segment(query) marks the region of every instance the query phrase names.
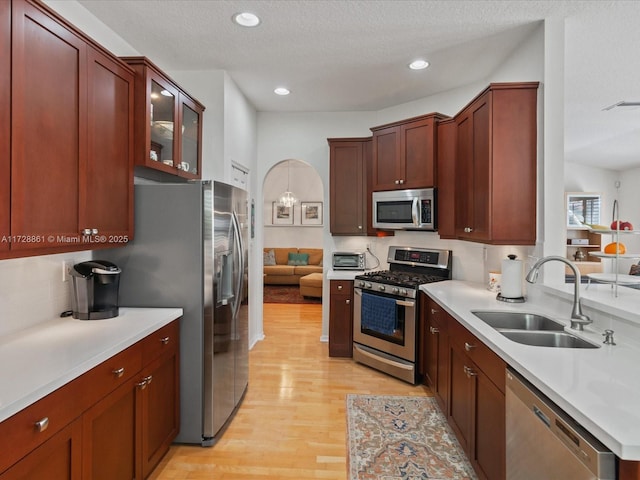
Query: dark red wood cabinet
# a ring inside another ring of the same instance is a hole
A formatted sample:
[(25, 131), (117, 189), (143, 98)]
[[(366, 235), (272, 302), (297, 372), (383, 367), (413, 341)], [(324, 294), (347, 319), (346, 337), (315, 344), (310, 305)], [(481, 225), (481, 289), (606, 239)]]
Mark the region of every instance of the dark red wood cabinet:
[(154, 172), (166, 173), (187, 179), (200, 179), (202, 172), (202, 118), (205, 107), (191, 96), (146, 57), (120, 57), (135, 70), (135, 164), (143, 168), (137, 172), (141, 175), (150, 174), (152, 179)]
[[(21, 256), (126, 244), (133, 234), (133, 71), (125, 64), (93, 42), (41, 3), (27, 0), (15, 0), (2, 3), (0, 16), (6, 24), (6, 8), (11, 7), (11, 41), (3, 44), (11, 47), (11, 67), (0, 74), (0, 86), (5, 84), (7, 72), (11, 72), (9, 98), (11, 105), (10, 120), (2, 126), (10, 125), (10, 154), (3, 158), (0, 168), (6, 170), (5, 157), (10, 159), (10, 172), (2, 179), (10, 179), (10, 197), (10, 208), (9, 251), (5, 256)], [(4, 129), (0, 134), (0, 148), (6, 148)], [(0, 228), (6, 224), (4, 210), (0, 215)], [(0, 61), (4, 61), (4, 54), (0, 52)]]
[(372, 128), (373, 136), (372, 151), (373, 157), (371, 170), (373, 191), (378, 191), (432, 187), (436, 186), (437, 172), (436, 154), (437, 150), (437, 122), (448, 117), (437, 113), (430, 114)]
[(536, 240), (537, 116), (537, 82), (520, 83), (493, 83), (468, 104), (455, 118), (457, 127), (455, 154), (455, 236), (461, 239), (491, 244), (534, 245)]
[[(122, 478), (139, 479), (148, 477), (168, 450), (179, 429), (179, 321), (175, 320), (4, 421), (0, 423), (0, 444), (3, 454), (0, 458), (0, 480), (27, 480), (38, 478), (57, 480), (92, 480)], [(46, 419), (47, 427), (40, 430), (33, 426)]]
[(354, 282), (351, 280), (330, 280), (329, 342), (329, 356), (334, 357), (352, 357), (353, 341), (353, 288)]

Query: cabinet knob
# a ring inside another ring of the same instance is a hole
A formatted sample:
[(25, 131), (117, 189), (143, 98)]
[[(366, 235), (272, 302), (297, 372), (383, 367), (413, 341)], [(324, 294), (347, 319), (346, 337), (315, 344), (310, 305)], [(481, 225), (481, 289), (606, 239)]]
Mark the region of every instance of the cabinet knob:
[(362, 230), (363, 226), (362, 228), (362, 225), (358, 225), (358, 229), (361, 230)]
[(92, 230), (88, 228), (84, 228), (86, 229), (83, 229), (81, 233), (84, 235), (91, 235)]
[(437, 311), (439, 310), (437, 310), (433, 308), (431, 308), (431, 314), (434, 315), (439, 312)]
[(350, 304), (350, 299), (348, 299), (344, 302), (348, 305)]
[(36, 424), (34, 424), (36, 432), (43, 432), (47, 429), (49, 424), (49, 420), (48, 417), (45, 417), (40, 420), (34, 423)]
[(476, 345), (470, 344), (466, 342), (465, 341), (464, 346), (464, 347), (466, 351), (470, 351), (475, 348), (476, 348)]
[(434, 327), (430, 327), (430, 332), (431, 334), (435, 334), (439, 333), (439, 329)]
[(164, 345), (168, 344), (170, 340), (170, 337), (166, 336), (168, 337), (164, 337), (160, 339), (160, 342)]
[(343, 286), (342, 285), (338, 285), (337, 288), (337, 290), (342, 290), (343, 288)]
[(96, 228), (92, 228), (94, 229), (91, 229), (91, 234), (93, 235), (97, 235), (99, 232), (100, 231)]
[(400, 185), (404, 184), (404, 179), (400, 179), (399, 182), (399, 184), (402, 184)]
[(112, 372), (116, 378), (118, 378), (122, 377), (125, 370), (124, 367), (123, 367), (116, 369), (112, 370)]
[(465, 227), (464, 230), (465, 233), (470, 233), (474, 230), (470, 227)]
[(400, 182), (399, 180), (395, 180), (395, 182), (394, 182), (397, 186), (398, 184), (399, 186)]

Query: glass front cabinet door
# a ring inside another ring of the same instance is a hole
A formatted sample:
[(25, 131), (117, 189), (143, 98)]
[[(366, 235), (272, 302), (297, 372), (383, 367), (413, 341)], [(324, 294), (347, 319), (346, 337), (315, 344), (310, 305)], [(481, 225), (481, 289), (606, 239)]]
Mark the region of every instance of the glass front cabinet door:
[(143, 176), (150, 171), (170, 174), (190, 179), (201, 179), (202, 129), (202, 117), (205, 107), (183, 90), (145, 57), (124, 57), (123, 59), (136, 71), (135, 89), (135, 113), (136, 145), (135, 149), (136, 165), (144, 168), (136, 173)]

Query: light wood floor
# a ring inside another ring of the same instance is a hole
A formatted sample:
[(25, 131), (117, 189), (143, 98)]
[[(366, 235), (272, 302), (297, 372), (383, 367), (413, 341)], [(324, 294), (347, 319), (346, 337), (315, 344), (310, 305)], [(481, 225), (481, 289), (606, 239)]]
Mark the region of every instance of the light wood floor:
[(402, 395), (431, 395), (425, 386), (413, 386), (347, 359), (332, 358), (328, 357), (328, 344), (319, 342), (321, 334), (321, 305), (264, 304), (264, 329), (266, 338), (254, 346), (249, 355), (250, 367), (249, 386), (244, 400), (235, 417), (217, 443), (211, 449), (194, 446), (173, 446), (151, 477), (155, 480), (166, 479), (213, 479), (217, 480), (242, 479), (282, 480), (327, 479), (343, 480), (347, 478), (345, 397), (348, 393)]

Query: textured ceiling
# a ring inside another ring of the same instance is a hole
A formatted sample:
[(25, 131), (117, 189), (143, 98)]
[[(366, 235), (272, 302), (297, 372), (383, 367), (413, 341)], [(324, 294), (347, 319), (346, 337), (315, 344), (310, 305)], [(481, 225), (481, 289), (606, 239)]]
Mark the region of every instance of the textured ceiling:
[[(640, 1), (608, 1), (422, 0), (268, 0), (200, 1), (182, 0), (78, 0), (86, 8), (132, 46), (166, 70), (224, 69), (259, 111), (344, 111), (377, 110), (421, 98), (486, 78), (545, 18), (567, 18), (567, 63), (566, 146), (568, 158), (576, 161), (588, 158), (602, 165), (603, 154), (610, 159), (606, 166), (616, 168), (613, 162), (619, 159), (640, 164), (640, 110), (603, 115), (602, 108), (622, 100), (640, 100), (637, 78), (640, 73), (640, 58), (634, 50), (640, 43)], [(232, 14), (248, 10), (260, 16), (263, 23), (255, 29), (240, 28), (231, 22)], [(427, 58), (432, 64), (426, 71), (412, 72), (405, 66), (416, 57)], [(275, 97), (272, 89), (283, 84), (293, 92), (287, 97)], [(621, 151), (612, 156), (614, 147)]]

